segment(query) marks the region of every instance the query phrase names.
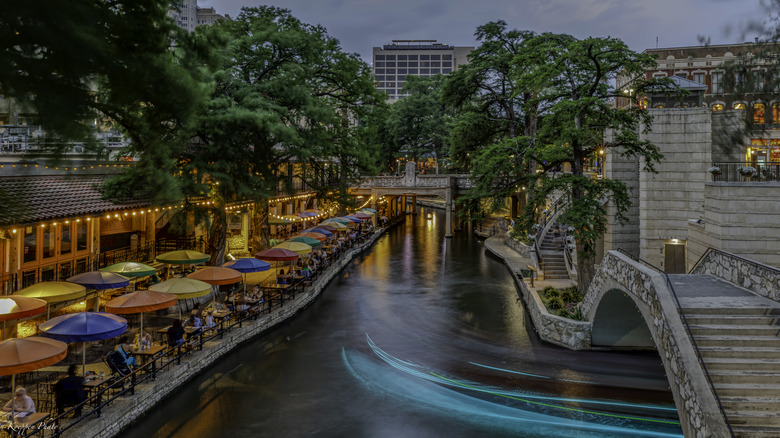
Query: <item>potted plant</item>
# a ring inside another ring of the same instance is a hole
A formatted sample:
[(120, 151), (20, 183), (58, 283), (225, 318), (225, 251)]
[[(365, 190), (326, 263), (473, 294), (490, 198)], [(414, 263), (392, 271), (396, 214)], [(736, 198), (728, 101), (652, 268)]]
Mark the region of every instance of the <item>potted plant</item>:
[(749, 181), (752, 176), (756, 173), (756, 169), (754, 167), (750, 166), (741, 166), (737, 168), (737, 172), (744, 177), (745, 177), (745, 179)]

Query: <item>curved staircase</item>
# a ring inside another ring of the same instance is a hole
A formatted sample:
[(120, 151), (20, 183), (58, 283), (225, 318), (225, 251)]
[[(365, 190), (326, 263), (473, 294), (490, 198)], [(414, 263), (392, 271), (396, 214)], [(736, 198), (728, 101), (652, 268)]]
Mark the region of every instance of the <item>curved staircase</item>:
[(544, 279), (570, 279), (566, 266), (566, 263), (564, 251), (566, 246), (565, 239), (562, 234), (556, 235), (554, 230), (558, 227), (554, 225), (548, 229), (540, 243), (540, 249), (541, 261), (540, 266), (543, 273)]

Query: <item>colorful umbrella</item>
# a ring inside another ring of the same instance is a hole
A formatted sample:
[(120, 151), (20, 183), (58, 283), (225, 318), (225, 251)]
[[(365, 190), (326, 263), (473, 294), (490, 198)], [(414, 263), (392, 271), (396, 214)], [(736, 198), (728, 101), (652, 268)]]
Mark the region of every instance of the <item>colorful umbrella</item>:
[(288, 250), (293, 251), (300, 255), (305, 255), (311, 253), (312, 247), (306, 244), (298, 242), (293, 242), (288, 240), (280, 244), (275, 246), (274, 248), (279, 249), (284, 249)]
[(14, 296), (21, 296), (33, 298), (38, 298), (42, 299), (48, 303), (55, 303), (82, 298), (85, 296), (86, 290), (84, 286), (78, 284), (60, 281), (54, 281), (50, 282), (44, 282), (38, 283), (23, 289), (15, 293)]
[(346, 224), (342, 222), (335, 221), (331, 219), (332, 220), (325, 221), (318, 225), (318, 227), (323, 228), (328, 227), (333, 228), (333, 231), (343, 230), (347, 228)]
[(310, 232), (306, 231), (301, 233), (294, 237), (308, 237), (314, 239), (315, 239), (321, 242), (326, 240), (327, 236), (323, 233), (317, 232)]
[(322, 222), (324, 223), (337, 222), (337, 223), (348, 224), (352, 222), (351, 220), (345, 217), (333, 217), (335, 218), (330, 218)]
[(233, 269), (242, 273), (246, 273), (257, 272), (265, 271), (270, 269), (270, 264), (264, 261), (254, 258), (239, 258), (239, 259), (228, 262), (222, 265), (224, 267)]
[(376, 212), (376, 210), (371, 208), (363, 208), (359, 210), (364, 211), (370, 212), (375, 214)]
[(290, 261), (298, 259), (301, 256), (296, 252), (286, 249), (275, 247), (269, 249), (261, 250), (255, 254), (255, 258), (262, 260), (269, 261)]
[(307, 212), (312, 213), (315, 215), (320, 215), (324, 214), (324, 212), (318, 209), (308, 209), (304, 211)]
[(313, 233), (319, 233), (327, 237), (328, 237), (332, 236), (333, 232), (324, 228), (325, 227), (318, 227), (314, 228), (311, 228), (305, 231)]
[(297, 242), (305, 244), (310, 246), (313, 247), (319, 246), (322, 242), (319, 240), (311, 237), (298, 235), (288, 240), (290, 242)]
[(176, 295), (178, 299), (184, 299), (200, 297), (208, 294), (211, 290), (211, 285), (202, 281), (196, 279), (175, 277), (149, 287), (149, 291), (162, 292)]
[(369, 214), (360, 212), (357, 212), (350, 216), (352, 216), (361, 220), (367, 220), (371, 219), (371, 216)]
[[(15, 397), (15, 374), (27, 372), (58, 363), (67, 356), (67, 344), (56, 340), (32, 336), (25, 338), (13, 338), (0, 342), (0, 375), (12, 375), (12, 397)], [(14, 421), (15, 414), (14, 403), (11, 403), (12, 407), (11, 414), (11, 421)]]
[(153, 311), (171, 307), (176, 304), (177, 300), (176, 295), (167, 293), (144, 290), (120, 296), (111, 300), (106, 303), (105, 308), (106, 312), (117, 314), (125, 314), (140, 313), (140, 336), (143, 336), (143, 312)]
[(25, 318), (40, 314), (46, 312), (47, 302), (43, 300), (35, 298), (31, 298), (23, 296), (10, 296), (0, 298), (0, 318), (3, 322), (3, 330), (2, 337), (4, 340), (6, 325), (6, 321)]
[[(53, 318), (41, 324), (39, 330), (43, 336), (67, 343), (79, 342), (83, 343), (113, 338), (127, 331), (127, 319), (109, 313), (99, 312), (80, 312), (78, 313), (68, 314)], [(82, 347), (82, 375), (85, 374), (86, 352), (86, 345)]]
[(99, 269), (103, 272), (111, 272), (125, 276), (135, 278), (149, 276), (156, 273), (156, 269), (153, 267), (142, 263), (126, 261), (113, 264), (109, 266)]
[(177, 251), (172, 251), (161, 254), (156, 257), (157, 262), (169, 264), (197, 264), (209, 261), (211, 257), (209, 255), (193, 250), (175, 250)]
[(130, 280), (126, 277), (112, 272), (92, 271), (73, 276), (67, 279), (68, 282), (81, 285), (88, 289), (94, 289), (98, 290), (113, 289), (127, 286)]
[(214, 285), (222, 285), (238, 283), (242, 280), (242, 275), (240, 271), (225, 267), (210, 266), (203, 269), (200, 269), (188, 275), (188, 278), (199, 280)]
[(353, 223), (360, 223), (361, 221), (362, 220), (354, 216), (349, 215), (347, 216), (343, 216), (343, 218), (348, 220)]

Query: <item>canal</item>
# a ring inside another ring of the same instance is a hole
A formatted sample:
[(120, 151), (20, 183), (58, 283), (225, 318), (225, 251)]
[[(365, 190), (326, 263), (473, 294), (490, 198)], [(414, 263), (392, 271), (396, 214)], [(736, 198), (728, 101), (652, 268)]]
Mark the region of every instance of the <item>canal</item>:
[(485, 251), (479, 239), (462, 232), (447, 240), (443, 236), (443, 212), (422, 208), (422, 213), (393, 228), (333, 281), (320, 298), (294, 320), (242, 346), (183, 387), (125, 432), (126, 437), (208, 437), (212, 436), (333, 437), (529, 437), (682, 436), (661, 361), (656, 352), (575, 352), (540, 342), (504, 265)]

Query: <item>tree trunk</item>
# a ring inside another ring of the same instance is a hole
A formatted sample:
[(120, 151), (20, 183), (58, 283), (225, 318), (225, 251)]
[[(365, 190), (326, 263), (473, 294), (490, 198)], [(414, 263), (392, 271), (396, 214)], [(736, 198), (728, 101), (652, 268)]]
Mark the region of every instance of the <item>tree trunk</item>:
[(269, 247), (269, 242), (270, 230), (268, 222), (269, 212), (269, 208), (267, 200), (254, 203), (254, 213), (252, 216), (252, 234), (250, 238), (250, 253), (253, 254), (264, 249)]
[[(579, 253), (578, 252), (577, 261), (577, 284), (579, 293), (585, 294), (595, 274), (595, 257), (586, 257)], [(585, 243), (578, 241), (577, 240), (577, 246), (579, 247)]]
[(219, 266), (224, 263), (226, 248), (227, 225), (226, 220), (226, 214), (224, 209), (224, 205), (220, 204), (212, 210), (213, 220), (209, 236), (208, 242), (211, 253), (211, 258), (210, 262), (212, 266)]

